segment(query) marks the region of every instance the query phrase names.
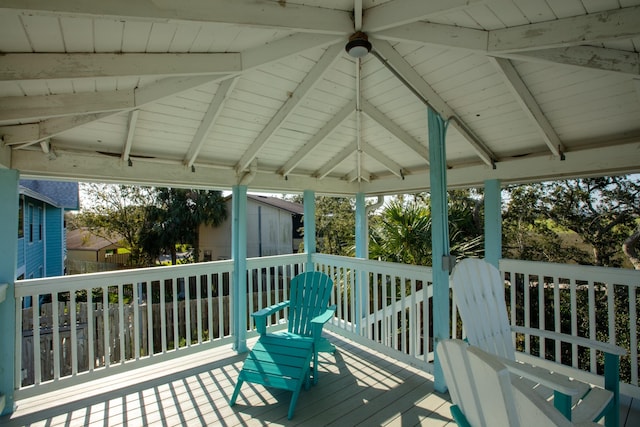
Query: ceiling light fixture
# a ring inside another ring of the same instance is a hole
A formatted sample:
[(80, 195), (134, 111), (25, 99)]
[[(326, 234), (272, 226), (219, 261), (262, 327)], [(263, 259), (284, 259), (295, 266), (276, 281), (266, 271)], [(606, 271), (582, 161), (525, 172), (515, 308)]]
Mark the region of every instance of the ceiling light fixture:
[(372, 47), (371, 43), (368, 40), (368, 36), (364, 32), (358, 31), (349, 37), (349, 40), (346, 45), (345, 49), (350, 56), (356, 58), (361, 58), (367, 55), (371, 51)]

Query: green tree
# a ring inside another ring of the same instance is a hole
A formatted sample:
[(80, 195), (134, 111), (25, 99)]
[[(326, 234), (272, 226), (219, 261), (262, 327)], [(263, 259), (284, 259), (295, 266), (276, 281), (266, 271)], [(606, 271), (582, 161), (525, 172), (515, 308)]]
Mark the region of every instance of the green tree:
[[(572, 262), (605, 266), (620, 267), (625, 258), (631, 259), (640, 236), (638, 225), (640, 214), (640, 181), (628, 177), (603, 177), (534, 184), (508, 188), (509, 199), (503, 222), (504, 247), (507, 255), (515, 258), (556, 262)], [(579, 238), (579, 242), (572, 242), (566, 237), (573, 231)], [(591, 255), (586, 251), (585, 247), (591, 248)], [(628, 255), (622, 250), (625, 243)]]
[(122, 185), (100, 184), (93, 183), (89, 184), (81, 183), (80, 188), (85, 204), (79, 214), (73, 217), (70, 226), (72, 228), (86, 227), (95, 235), (108, 239), (122, 239), (131, 251), (129, 259), (132, 265), (141, 265), (144, 258), (142, 248), (139, 241), (140, 231), (145, 225), (147, 212), (144, 207), (153, 202), (153, 192), (152, 188)]
[(176, 244), (192, 244), (194, 248), (194, 259), (199, 261), (199, 226), (203, 224), (217, 226), (228, 216), (221, 192), (217, 191), (190, 189), (158, 188), (155, 194), (155, 203), (146, 207), (146, 226), (140, 230), (140, 242), (147, 253), (156, 259), (163, 252), (169, 253), (174, 266), (177, 260)]

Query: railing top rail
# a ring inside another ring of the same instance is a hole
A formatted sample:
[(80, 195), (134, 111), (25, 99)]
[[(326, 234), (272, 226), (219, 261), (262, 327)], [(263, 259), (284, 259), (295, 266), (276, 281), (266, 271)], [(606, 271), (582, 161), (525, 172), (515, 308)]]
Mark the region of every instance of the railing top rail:
[(371, 272), (384, 273), (391, 271), (396, 275), (401, 276), (403, 275), (412, 276), (422, 275), (427, 274), (430, 278), (432, 270), (431, 266), (420, 266), (371, 260), (360, 258), (356, 258), (325, 254), (312, 254), (312, 262), (324, 263), (371, 271)]
[(640, 270), (606, 267), (564, 264), (506, 259), (500, 259), (500, 269), (504, 271), (513, 271), (524, 270), (527, 272), (533, 272), (547, 276), (556, 276), (562, 278), (574, 278), (605, 283), (623, 284), (636, 287), (640, 286)]
[(15, 292), (15, 297), (22, 297), (31, 295), (35, 293), (47, 294), (53, 291), (71, 291), (75, 290), (132, 283), (141, 283), (169, 279), (228, 272), (233, 271), (234, 264), (232, 260), (224, 260), (182, 265), (155, 267), (74, 275), (22, 280), (16, 281)]
[(270, 256), (247, 258), (247, 267), (252, 268), (258, 268), (273, 267), (280, 266), (288, 264), (297, 264), (306, 262), (307, 258), (307, 253), (301, 253), (297, 254), (290, 254)]

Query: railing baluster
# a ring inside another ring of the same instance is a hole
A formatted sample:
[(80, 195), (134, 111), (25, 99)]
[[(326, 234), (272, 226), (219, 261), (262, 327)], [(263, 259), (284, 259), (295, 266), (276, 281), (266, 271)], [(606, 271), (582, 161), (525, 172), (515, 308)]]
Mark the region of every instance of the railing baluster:
[[(571, 327), (571, 334), (578, 337), (577, 302), (577, 284), (575, 279), (571, 277), (570, 284), (570, 305)], [(578, 348), (577, 344), (573, 343), (572, 346), (572, 366), (576, 368), (578, 367)]]
[(134, 347), (134, 356), (135, 360), (140, 360), (140, 336), (141, 332), (140, 327), (140, 315), (139, 311), (140, 303), (139, 288), (142, 284), (133, 282), (132, 287), (132, 291), (133, 319), (133, 325)]
[(639, 380), (638, 365), (638, 346), (637, 313), (636, 304), (640, 297), (638, 293), (638, 287), (634, 286), (628, 286), (629, 307), (630, 341), (631, 378), (631, 383), (637, 385)]
[[(561, 324), (561, 307), (560, 292), (562, 292), (561, 288), (560, 277), (558, 276), (553, 276), (554, 284), (553, 290), (554, 310), (554, 328), (555, 332), (562, 333)], [(562, 363), (561, 354), (561, 341), (555, 340), (554, 346), (555, 350), (555, 361)]]
[(154, 330), (153, 311), (153, 280), (146, 281), (146, 290), (147, 288), (146, 296), (147, 302), (146, 300), (147, 308), (146, 306), (147, 318), (147, 334), (148, 352), (148, 356), (154, 356), (155, 352), (154, 345), (154, 338), (153, 334)]
[(201, 281), (202, 275), (195, 275), (196, 285), (196, 312), (197, 334), (197, 343), (202, 344), (203, 333), (202, 314), (202, 304), (201, 289), (202, 291)]
[(40, 312), (39, 295), (35, 294), (32, 298), (32, 302), (33, 346), (34, 370), (34, 381), (35, 385), (39, 385), (42, 380), (41, 351), (41, 319)]
[(172, 318), (173, 322), (173, 340), (174, 344), (173, 349), (178, 351), (179, 347), (179, 314), (178, 295), (177, 278), (172, 278), (172, 284), (173, 302), (172, 300), (173, 306), (173, 314)]
[(126, 359), (125, 352), (125, 341), (124, 318), (124, 305), (123, 284), (119, 284), (117, 287), (118, 297), (118, 317), (119, 321), (118, 334), (120, 345), (120, 363), (124, 364)]
[[(595, 290), (595, 285), (593, 280), (588, 280), (588, 303), (589, 311), (588, 309), (589, 317), (589, 339), (596, 339), (596, 313)], [(596, 352), (592, 350), (589, 350), (590, 360), (590, 369), (593, 373), (596, 371)]]
[(76, 302), (76, 292), (71, 290), (69, 300), (69, 316), (70, 332), (71, 330), (70, 337), (72, 345), (70, 346), (71, 352), (71, 375), (75, 377), (78, 373), (78, 346), (74, 344), (78, 343), (77, 330)]

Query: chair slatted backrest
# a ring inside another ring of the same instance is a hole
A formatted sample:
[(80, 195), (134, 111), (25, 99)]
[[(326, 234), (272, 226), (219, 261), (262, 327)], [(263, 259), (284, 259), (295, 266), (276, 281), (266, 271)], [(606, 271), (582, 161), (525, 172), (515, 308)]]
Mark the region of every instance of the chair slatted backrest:
[(479, 398), (476, 393), (477, 387), (466, 353), (468, 344), (462, 340), (452, 339), (442, 341), (437, 344), (436, 352), (442, 367), (445, 381), (453, 403), (457, 406), (464, 415), (468, 422), (473, 426), (479, 426), (483, 425), (484, 414)]
[(311, 320), (318, 315), (323, 313), (327, 310), (333, 286), (333, 282), (329, 276), (321, 272), (314, 271), (312, 272), (304, 272), (292, 278), (290, 286), (290, 298), (288, 320), (288, 332), (302, 336), (312, 336)]
[(514, 427), (522, 425), (516, 409), (511, 383), (511, 376), (506, 367), (493, 356), (470, 345), (467, 349), (468, 362), (473, 374), (479, 403), (484, 415), (481, 425), (489, 427)]
[(461, 317), (468, 342), (488, 352), (515, 361), (515, 354), (504, 294), (504, 282), (498, 269), (484, 260), (473, 258), (467, 258), (458, 263), (454, 269), (452, 277), (453, 297)]

